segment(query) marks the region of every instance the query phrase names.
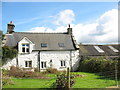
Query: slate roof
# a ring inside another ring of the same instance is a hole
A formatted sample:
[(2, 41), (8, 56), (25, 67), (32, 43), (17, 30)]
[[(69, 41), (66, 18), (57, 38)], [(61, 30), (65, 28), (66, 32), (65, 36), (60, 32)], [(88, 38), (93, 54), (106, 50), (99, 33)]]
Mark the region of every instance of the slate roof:
[[(79, 45), (80, 56), (118, 56), (119, 54), (119, 52), (115, 52), (107, 46), (112, 46), (113, 47), (119, 51), (120, 51), (120, 45), (116, 44), (111, 44), (113, 45)], [(98, 52), (94, 47), (94, 46), (98, 46), (100, 48), (105, 52), (102, 53)]]
[[(5, 45), (8, 46), (16, 46), (20, 40), (21, 40), (25, 37), (26, 37), (32, 42), (35, 44), (34, 50), (75, 50), (76, 48), (74, 44), (75, 44), (73, 40), (72, 39), (72, 35), (67, 33), (68, 32), (64, 33), (39, 33), (23, 32), (15, 32), (11, 34), (6, 34), (6, 38), (5, 38), (6, 40)], [(46, 48), (41, 48), (41, 43), (47, 43), (48, 45), (48, 47)], [(58, 43), (64, 43), (64, 47), (59, 47)]]

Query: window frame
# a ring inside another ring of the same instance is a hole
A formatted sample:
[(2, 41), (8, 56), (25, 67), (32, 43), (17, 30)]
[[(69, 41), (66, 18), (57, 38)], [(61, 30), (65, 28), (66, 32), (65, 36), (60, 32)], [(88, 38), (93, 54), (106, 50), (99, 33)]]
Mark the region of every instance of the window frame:
[[(21, 47), (22, 46), (22, 53), (29, 53), (30, 52), (30, 44), (29, 43), (22, 43)], [(23, 50), (25, 50), (23, 51)], [(24, 49), (23, 48), (24, 48)]]
[(64, 60), (60, 60), (60, 66), (62, 67), (66, 67), (66, 61)]
[(27, 68), (31, 68), (32, 66), (32, 61), (25, 61), (25, 67)]
[(47, 47), (48, 46), (47, 43), (41, 43), (41, 47)]
[(45, 61), (41, 61), (41, 67), (42, 69), (46, 69), (47, 67), (47, 62)]
[(65, 47), (64, 43), (58, 43), (58, 46), (61, 47)]

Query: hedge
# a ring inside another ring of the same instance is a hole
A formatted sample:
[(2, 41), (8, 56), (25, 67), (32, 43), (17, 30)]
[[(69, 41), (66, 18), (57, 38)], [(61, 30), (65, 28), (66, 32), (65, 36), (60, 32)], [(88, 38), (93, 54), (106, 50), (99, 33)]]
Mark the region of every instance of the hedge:
[(116, 60), (108, 59), (107, 59), (103, 57), (98, 57), (94, 58), (96, 57), (90, 57), (92, 58), (87, 58), (81, 62), (80, 63), (78, 71), (85, 72), (95, 73), (99, 73), (103, 75), (115, 75), (115, 64), (117, 67), (118, 77), (120, 77), (120, 58), (114, 59)]

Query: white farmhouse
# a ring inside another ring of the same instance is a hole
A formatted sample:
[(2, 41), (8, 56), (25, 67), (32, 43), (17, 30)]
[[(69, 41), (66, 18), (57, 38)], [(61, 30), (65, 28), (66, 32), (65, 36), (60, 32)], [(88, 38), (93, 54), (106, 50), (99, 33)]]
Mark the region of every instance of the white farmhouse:
[(37, 68), (41, 71), (45, 70), (50, 67), (55, 68), (56, 68), (59, 70), (66, 70), (67, 67), (70, 67), (71, 71), (75, 71), (77, 68), (79, 64), (79, 49), (76, 44), (76, 42), (72, 34), (72, 28), (70, 28), (70, 24), (68, 29), (67, 27), (67, 32), (61, 33), (43, 33), (19, 32), (14, 32), (14, 28), (15, 26), (11, 21), (8, 25), (7, 34), (6, 32), (5, 37), (3, 41), (5, 46), (8, 46), (17, 47), (18, 51), (18, 56), (15, 58), (6, 63), (3, 67), (5, 69), (10, 69), (11, 66), (17, 66), (21, 68), (31, 69)]

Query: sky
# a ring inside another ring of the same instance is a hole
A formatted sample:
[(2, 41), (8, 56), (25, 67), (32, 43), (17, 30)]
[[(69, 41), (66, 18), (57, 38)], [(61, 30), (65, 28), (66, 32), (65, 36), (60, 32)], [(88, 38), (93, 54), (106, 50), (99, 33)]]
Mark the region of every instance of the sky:
[(73, 29), (73, 34), (78, 43), (88, 43), (92, 44), (95, 43), (100, 44), (117, 43), (118, 41), (118, 3), (116, 2), (2, 2), (2, 29), (5, 34), (7, 30), (7, 25), (11, 20), (15, 25), (15, 32), (67, 32), (68, 24), (70, 24), (72, 29)]

